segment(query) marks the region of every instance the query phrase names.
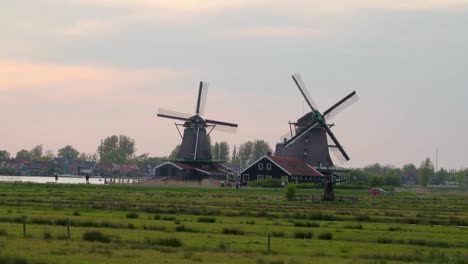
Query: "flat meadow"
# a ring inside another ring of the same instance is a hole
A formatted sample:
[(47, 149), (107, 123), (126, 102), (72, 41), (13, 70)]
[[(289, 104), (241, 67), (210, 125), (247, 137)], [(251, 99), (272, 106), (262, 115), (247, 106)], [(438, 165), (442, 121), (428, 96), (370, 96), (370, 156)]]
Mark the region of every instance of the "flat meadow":
[(468, 194), (456, 191), (426, 190), (422, 191), (403, 188), (386, 195), (372, 196), (361, 190), (335, 190), (337, 202), (324, 202), (320, 200), (322, 190), (298, 190), (296, 200), (290, 201), (286, 200), (282, 189), (164, 187), (123, 185), (81, 185), (2, 183), (0, 187), (0, 263), (250, 263), (257, 264), (278, 263), (468, 263)]

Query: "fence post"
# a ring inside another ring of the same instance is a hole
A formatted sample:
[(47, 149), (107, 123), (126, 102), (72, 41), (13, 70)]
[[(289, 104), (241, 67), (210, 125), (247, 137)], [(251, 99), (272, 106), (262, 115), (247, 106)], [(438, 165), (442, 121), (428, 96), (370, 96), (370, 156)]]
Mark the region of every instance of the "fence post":
[(67, 219), (67, 238), (70, 239), (70, 219)]
[(272, 234), (268, 233), (268, 252), (270, 252), (271, 248), (271, 235)]
[(26, 237), (26, 216), (23, 216), (23, 236)]

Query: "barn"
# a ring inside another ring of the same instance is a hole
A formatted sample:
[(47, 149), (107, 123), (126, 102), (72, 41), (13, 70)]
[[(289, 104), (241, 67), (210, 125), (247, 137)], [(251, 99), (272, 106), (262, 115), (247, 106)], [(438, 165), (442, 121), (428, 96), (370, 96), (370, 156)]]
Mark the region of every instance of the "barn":
[(267, 155), (261, 158), (242, 171), (241, 172), (241, 180), (243, 184), (245, 184), (250, 181), (272, 179), (279, 179), (284, 182), (303, 183), (318, 183), (324, 181), (324, 175), (302, 160), (294, 157), (283, 157)]

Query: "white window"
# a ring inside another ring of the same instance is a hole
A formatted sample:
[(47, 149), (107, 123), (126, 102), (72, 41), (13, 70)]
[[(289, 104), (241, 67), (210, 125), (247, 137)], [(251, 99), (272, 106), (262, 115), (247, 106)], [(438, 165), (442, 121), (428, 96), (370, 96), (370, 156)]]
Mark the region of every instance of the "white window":
[(248, 182), (249, 180), (249, 174), (243, 174), (243, 182)]
[(266, 169), (270, 171), (272, 168), (272, 164), (271, 163), (267, 163), (266, 168)]
[(258, 170), (263, 170), (263, 163), (258, 163)]
[(266, 180), (270, 179), (271, 181), (272, 177), (271, 175), (266, 175), (265, 178)]
[(264, 175), (257, 175), (257, 180), (264, 180)]

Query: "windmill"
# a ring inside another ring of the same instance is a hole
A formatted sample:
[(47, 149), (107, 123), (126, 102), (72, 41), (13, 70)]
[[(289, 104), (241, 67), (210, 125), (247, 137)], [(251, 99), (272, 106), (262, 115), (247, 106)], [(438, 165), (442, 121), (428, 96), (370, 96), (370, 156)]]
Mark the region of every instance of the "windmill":
[[(183, 124), (175, 124), (178, 131), (182, 139), (180, 149), (177, 155), (177, 160), (188, 161), (203, 161), (207, 162), (212, 161), (212, 156), (210, 152), (210, 143), (209, 136), (213, 130), (236, 133), (238, 125), (236, 124), (225, 122), (208, 119), (205, 119), (201, 116), (204, 115), (208, 88), (208, 83), (204, 82), (200, 82), (195, 111), (194, 115), (163, 109), (159, 109), (157, 117), (173, 119), (179, 121), (183, 121)], [(180, 131), (179, 127), (184, 127), (183, 136)]]
[[(332, 178), (334, 172), (339, 171), (334, 165), (329, 153), (332, 151), (339, 160), (343, 162), (350, 160), (349, 156), (334, 134), (331, 129), (334, 125), (327, 122), (359, 99), (355, 91), (354, 91), (333, 105), (323, 113), (319, 111), (317, 106), (310, 95), (299, 73), (292, 75), (293, 80), (311, 111), (300, 118), (295, 123), (289, 122), (290, 130), (287, 135), (282, 137), (282, 142), (277, 144), (275, 156), (290, 156), (302, 159), (308, 164), (315, 167), (325, 175), (328, 183), (325, 192), (324, 200), (333, 200)], [(326, 198), (329, 194), (329, 199)]]

